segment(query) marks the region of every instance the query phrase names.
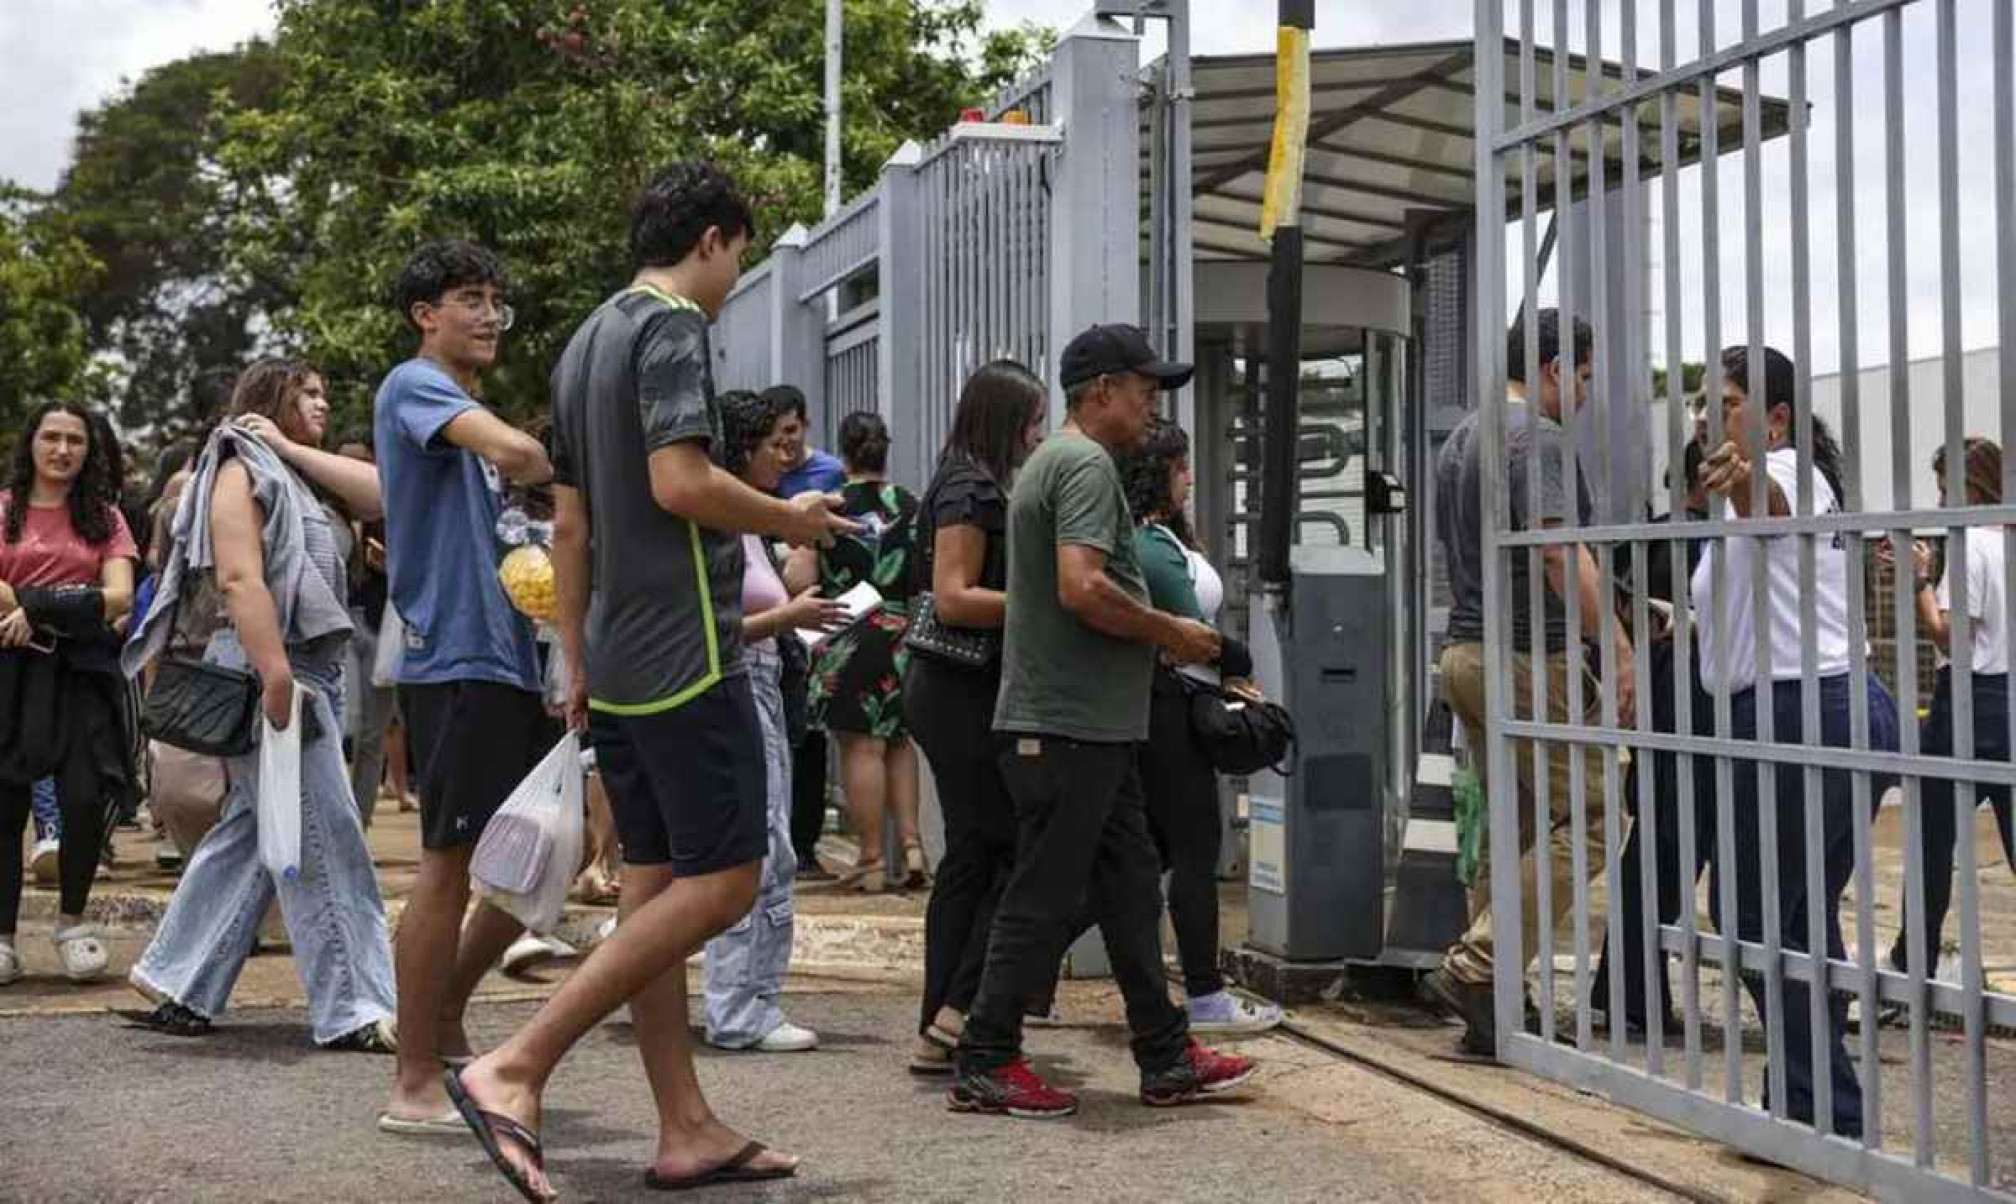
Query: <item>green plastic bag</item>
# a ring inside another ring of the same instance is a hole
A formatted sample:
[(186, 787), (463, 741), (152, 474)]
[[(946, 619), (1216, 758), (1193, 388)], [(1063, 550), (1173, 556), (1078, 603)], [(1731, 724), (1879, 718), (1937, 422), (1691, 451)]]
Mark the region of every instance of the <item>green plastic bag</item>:
[(1451, 777), (1458, 852), (1456, 870), (1459, 880), (1467, 887), (1474, 884), (1488, 828), (1487, 802), (1485, 792), (1480, 779), (1468, 766), (1458, 766)]

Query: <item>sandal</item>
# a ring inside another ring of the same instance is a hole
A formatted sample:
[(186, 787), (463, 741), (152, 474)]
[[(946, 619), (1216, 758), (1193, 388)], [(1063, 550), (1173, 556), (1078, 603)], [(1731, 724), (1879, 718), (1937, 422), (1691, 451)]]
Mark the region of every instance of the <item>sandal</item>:
[(67, 976), (73, 982), (83, 983), (95, 980), (103, 974), (109, 962), (109, 956), (96, 927), (89, 924), (78, 924), (52, 933), (52, 939)]
[(764, 1168), (751, 1167), (750, 1163), (768, 1148), (763, 1143), (751, 1140), (728, 1160), (716, 1166), (685, 1176), (676, 1177), (660, 1175), (655, 1169), (647, 1169), (643, 1180), (649, 1189), (663, 1191), (680, 1191), (713, 1185), (765, 1181), (795, 1177), (797, 1167), (795, 1162), (789, 1165)]
[(882, 861), (859, 863), (838, 875), (838, 882), (841, 887), (857, 890), (866, 893), (880, 893), (886, 889), (887, 882)]
[(912, 889), (920, 889), (929, 885), (931, 879), (921, 842), (915, 842), (905, 845), (905, 862), (906, 874), (904, 880), (904, 887)]
[(209, 1035), (213, 1029), (212, 1022), (207, 1018), (172, 1000), (165, 1000), (150, 1012), (124, 1009), (117, 1009), (116, 1013), (128, 1022), (127, 1027), (146, 1030), (171, 1036), (196, 1038)]
[(498, 1140), (499, 1134), (523, 1147), (533, 1167), (544, 1172), (543, 1149), (539, 1136), (511, 1117), (482, 1109), (461, 1085), (459, 1072), (451, 1069), (443, 1075), (445, 1089), (465, 1125), (477, 1138), (492, 1162), (523, 1198), (533, 1204), (546, 1204), (548, 1197), (540, 1194), (522, 1171), (505, 1158)]
[(320, 1047), (325, 1050), (335, 1052), (349, 1052), (385, 1055), (397, 1055), (396, 1031), (390, 1021), (381, 1019), (367, 1024), (335, 1038)]

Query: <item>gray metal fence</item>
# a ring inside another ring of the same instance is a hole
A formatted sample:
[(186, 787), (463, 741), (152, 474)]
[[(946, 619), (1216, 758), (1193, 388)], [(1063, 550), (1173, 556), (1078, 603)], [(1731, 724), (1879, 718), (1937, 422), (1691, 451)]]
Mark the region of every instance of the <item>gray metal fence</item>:
[[(1567, 3), (1478, 0), (1475, 374), (1485, 448), (1540, 422), (1507, 399), (1508, 310), (1541, 311), (1538, 211), (1554, 207), (1563, 252), (1597, 262), (1559, 270), (1555, 299), (1565, 336), (1576, 316), (1594, 323), (1594, 380), (1637, 382), (1562, 413), (1569, 448), (1591, 422), (1601, 449), (1620, 406), (1652, 404), (1673, 450), (1694, 437), (1679, 365), (1705, 363), (1706, 447), (1732, 440), (1756, 470), (1693, 521), (1681, 472), (1669, 473), (1671, 523), (1630, 522), (1515, 525), (1506, 458), (1486, 455), (1485, 686), (1498, 1043), (1504, 1060), (1596, 1091), (1773, 1160), (1895, 1198), (2004, 1198), (2016, 1183), (2015, 1052), (1991, 1031), (2016, 1026), (2016, 1000), (1987, 981), (1983, 921), (2016, 907), (2006, 872), (1977, 874), (1976, 811), (1983, 797), (2016, 784), (2016, 678), (1977, 672), (1972, 629), (2016, 616), (2016, 462), (1969, 497), (1967, 436), (2016, 437), (2016, 83), (2012, 83), (2012, 4), (1938, 0), (1791, 0), (1768, 29), (1756, 3), (1586, 3), (1572, 28)], [(1997, 284), (2001, 431), (1967, 431), (1960, 373), (1962, 262), (1958, 64), (1963, 53), (1988, 60), (1993, 137), (1968, 152), (1993, 158), (1992, 257), (1973, 251)], [(1840, 443), (1891, 440), (1896, 509), (1863, 512), (1859, 455), (1834, 456), (1810, 406), (1814, 331), (1831, 315), (1841, 360)], [(1563, 595), (1570, 637), (1553, 687), (1544, 644), (1513, 646), (1511, 610), (1542, 611), (1546, 556), (1587, 554), (1597, 576), (1595, 615), (1574, 588)], [(1937, 684), (1920, 680), (1913, 533), (1945, 537), (1953, 665)], [(1907, 231), (1905, 94), (1935, 90), (1937, 243), (1914, 242)], [(1905, 390), (1913, 259), (1937, 260), (1942, 394), (1912, 399)], [(1863, 237), (1856, 210), (1860, 121), (1883, 129), (1884, 280), (1857, 281)], [(1924, 929), (1931, 853), (1941, 827), (1954, 833), (1958, 958), (1947, 968)], [(1872, 673), (1867, 583), (1894, 562), (1895, 696)], [(1766, 63), (1787, 80), (1789, 122), (1783, 187), (1767, 187), (1761, 119)], [(1914, 504), (1913, 430), (1943, 424), (1944, 498)], [(1646, 239), (1613, 237), (1658, 217), (1662, 321), (1606, 292), (1651, 293)], [(1640, 459), (1560, 460), (1568, 499), (1582, 477), (1651, 476), (1651, 446)], [(1871, 353), (1857, 343), (1862, 284), (1888, 286), (1887, 339)], [(1670, 654), (1658, 649), (1659, 608), (1647, 597), (1651, 562), (1674, 565)], [(1816, 247), (1815, 149), (1831, 155), (1833, 245)], [(1766, 325), (1789, 333), (1789, 419), (1766, 369)], [(1857, 370), (1888, 361), (1892, 384), (1887, 415), (1860, 404)], [(2008, 565), (1987, 592), (2007, 616), (1968, 601), (1969, 560)], [(1740, 279), (1724, 279), (1723, 206), (1743, 213)], [(1906, 16), (1934, 26), (1933, 63), (1906, 70)], [(1542, 396), (1537, 323), (1522, 323), (1525, 396)], [(1570, 48), (1597, 60), (1612, 46), (1621, 62), (1570, 89)], [(1767, 272), (1789, 267), (1790, 312), (1767, 316)], [(1622, 1022), (1628, 975), (1644, 985), (1645, 1033)], [(1680, 163), (1698, 157), (1698, 214), (1683, 213)], [(1520, 868), (1522, 807), (1537, 833), (1529, 882)], [(1667, 1032), (1659, 984), (1672, 971), (1679, 1031)], [(1741, 122), (1710, 119), (1740, 76)], [(1636, 898), (1624, 897), (1626, 837), (1636, 830)], [(1525, 964), (1537, 953), (1537, 1009), (1527, 1032)], [(1520, 908), (1538, 912), (1537, 950), (1521, 949)], [(1815, 296), (1815, 260), (1830, 268), (1840, 300)], [(1857, 62), (1857, 42), (1881, 42), (1881, 71)], [(1832, 89), (1809, 95), (1809, 61), (1831, 71)], [(1738, 346), (1745, 371), (1725, 381), (1720, 350)], [(1533, 790), (1516, 787), (1515, 756), (1531, 752)], [(1724, 300), (1742, 299), (1742, 329), (1722, 330)], [(1590, 992), (1601, 985), (1610, 1000), (1600, 1040)], [(1511, 597), (1513, 558), (1525, 559), (1528, 596)], [(1608, 981), (1594, 982), (1594, 955), (1609, 934)], [(1876, 1021), (1887, 1004), (1902, 1009), (1902, 1026), (1887, 1034)], [(1660, 838), (1677, 858), (1661, 900)], [(1833, 128), (1831, 146), (1809, 145), (1817, 113)], [(1529, 472), (1523, 512), (1539, 510), (1539, 472)], [(1681, 142), (1687, 116), (1698, 116), (1699, 146)], [(1682, 262), (1699, 262), (1699, 286), (1683, 281)], [(1625, 677), (1637, 683), (1635, 709), (1619, 696)], [(1573, 864), (1555, 866), (1557, 827)], [(1888, 955), (1902, 915), (1901, 967)], [(1921, 740), (1920, 706), (1937, 704)], [(1564, 760), (1566, 790), (1547, 787)], [(1655, 394), (1653, 361), (1670, 368)], [(1601, 260), (1622, 253), (1621, 277)]]

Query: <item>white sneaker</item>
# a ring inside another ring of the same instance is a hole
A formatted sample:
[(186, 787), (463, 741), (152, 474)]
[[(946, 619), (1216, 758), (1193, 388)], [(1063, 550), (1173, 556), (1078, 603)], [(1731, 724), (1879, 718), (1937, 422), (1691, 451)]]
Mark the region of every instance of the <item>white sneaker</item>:
[(554, 937), (545, 937), (527, 933), (509, 947), (501, 958), (500, 967), (507, 976), (518, 976), (548, 961), (578, 956), (578, 951), (571, 945)]
[(36, 842), (31, 853), (30, 867), (35, 883), (46, 886), (56, 883), (59, 875), (60, 857), (60, 842), (53, 838), (46, 838)]
[(786, 1020), (781, 1023), (751, 1048), (754, 1052), (775, 1053), (803, 1052), (816, 1049), (818, 1045), (818, 1034), (811, 1029), (796, 1025)]
[(1190, 1031), (1194, 1033), (1251, 1034), (1269, 1031), (1282, 1023), (1285, 1015), (1280, 1007), (1271, 1003), (1254, 1000), (1226, 989), (1186, 1001)]
[(10, 985), (23, 977), (23, 969), (19, 958), (11, 944), (0, 943), (0, 986)]
[(88, 924), (79, 924), (53, 933), (52, 940), (68, 978), (73, 982), (87, 982), (95, 980), (103, 974), (109, 962), (109, 954), (96, 927)]

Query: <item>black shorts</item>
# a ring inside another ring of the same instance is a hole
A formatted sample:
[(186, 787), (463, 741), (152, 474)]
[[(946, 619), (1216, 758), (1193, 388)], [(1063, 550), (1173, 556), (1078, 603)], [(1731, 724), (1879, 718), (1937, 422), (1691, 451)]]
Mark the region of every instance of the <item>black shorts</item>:
[(414, 772), (421, 801), (422, 848), (438, 850), (474, 845), (491, 816), (561, 737), (562, 725), (546, 713), (540, 693), (490, 681), (467, 680), (398, 685), (398, 704), (407, 727)]
[(625, 863), (642, 866), (670, 865), (678, 877), (698, 876), (761, 860), (768, 850), (766, 767), (760, 726), (748, 677), (737, 674), (673, 709), (634, 716), (591, 710), (590, 733)]

